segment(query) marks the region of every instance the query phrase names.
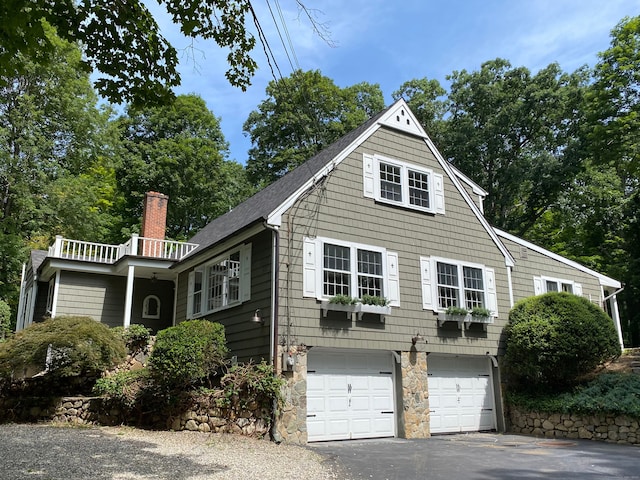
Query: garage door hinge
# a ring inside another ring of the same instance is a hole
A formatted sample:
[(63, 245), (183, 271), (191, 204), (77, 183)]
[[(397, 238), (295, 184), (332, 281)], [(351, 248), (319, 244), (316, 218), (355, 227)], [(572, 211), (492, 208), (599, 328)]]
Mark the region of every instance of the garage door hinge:
[(316, 417), (316, 414), (309, 414), (308, 413), (307, 418)]
[(395, 412), (391, 411), (382, 411), (381, 414), (392, 414)]
[(380, 371), (379, 374), (383, 374), (390, 375), (393, 373), (389, 371)]

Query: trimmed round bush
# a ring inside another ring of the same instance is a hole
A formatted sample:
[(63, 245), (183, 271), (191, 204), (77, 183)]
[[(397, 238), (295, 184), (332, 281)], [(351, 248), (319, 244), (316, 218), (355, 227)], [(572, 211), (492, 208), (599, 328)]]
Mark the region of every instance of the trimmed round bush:
[(158, 380), (173, 387), (184, 387), (203, 382), (216, 372), (223, 363), (228, 352), (223, 325), (205, 320), (193, 320), (182, 322), (177, 325), (158, 332), (155, 344), (149, 360), (149, 364), (153, 374)]
[(520, 389), (548, 388), (555, 390), (560, 390), (573, 385), (583, 376), (589, 373), (600, 364), (613, 359), (620, 355), (621, 351), (613, 322), (603, 310), (582, 297), (566, 293), (554, 292), (522, 300), (515, 305), (509, 315), (509, 322), (506, 328), (506, 344), (505, 369), (513, 386)]
[(71, 316), (61, 316), (31, 325), (12, 336), (5, 342), (0, 344), (0, 376), (7, 378), (20, 378), (27, 373), (31, 375), (46, 371), (46, 376), (59, 378), (68, 377), (94, 377), (123, 361), (127, 357), (123, 340), (107, 326), (96, 321), (89, 317)]

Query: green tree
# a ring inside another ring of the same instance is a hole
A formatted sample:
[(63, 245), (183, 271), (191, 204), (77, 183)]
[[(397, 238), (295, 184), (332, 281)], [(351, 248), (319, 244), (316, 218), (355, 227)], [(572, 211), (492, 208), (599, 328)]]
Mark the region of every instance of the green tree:
[(393, 92), (392, 96), (395, 101), (402, 98), (406, 101), (408, 105), (429, 136), (438, 146), (442, 144), (442, 135), (443, 121), (446, 110), (446, 91), (437, 80), (424, 79), (413, 79), (402, 84), (399, 89)]
[(640, 167), (640, 16), (624, 18), (611, 32), (611, 43), (608, 49), (601, 53), (594, 70), (594, 81), (587, 97), (587, 116), (589, 128), (585, 141), (589, 154), (600, 167), (609, 169), (617, 174), (620, 194), (610, 202), (609, 210), (615, 212), (622, 209), (622, 218), (606, 219), (608, 228), (622, 237), (624, 241), (623, 246), (626, 254), (618, 259), (614, 267), (622, 272), (621, 277), (625, 284), (625, 289), (620, 296), (627, 345), (640, 346), (640, 247), (640, 221), (638, 214), (640, 203), (639, 175)]
[[(50, 66), (54, 64), (48, 54), (56, 48), (47, 33), (46, 23), (53, 25), (62, 39), (83, 44), (85, 57), (83, 70), (94, 69), (100, 74), (95, 83), (99, 93), (113, 103), (128, 103), (138, 105), (163, 102), (172, 97), (171, 88), (180, 84), (177, 52), (161, 34), (159, 26), (142, 0), (125, 0), (114, 2), (106, 0), (87, 0), (79, 2), (72, 0), (11, 0), (0, 5), (0, 78), (12, 77), (23, 74), (27, 68), (23, 63), (12, 61), (17, 56), (23, 56), (40, 65)], [(230, 67), (225, 76), (232, 85), (246, 89), (257, 66), (250, 54), (256, 42), (254, 36), (245, 27), (246, 17), (256, 18), (249, 0), (158, 0), (159, 4), (164, 5), (173, 22), (180, 25), (182, 33), (188, 37), (214, 41), (220, 46), (229, 50), (228, 59)]]
[[(110, 221), (103, 216), (97, 217), (93, 209), (100, 201), (100, 187), (109, 180), (94, 172), (99, 164), (111, 169), (111, 146), (108, 135), (109, 111), (97, 109), (97, 97), (91, 86), (88, 76), (81, 68), (81, 53), (77, 46), (56, 37), (51, 28), (45, 28), (52, 50), (47, 52), (47, 68), (19, 55), (13, 60), (22, 73), (11, 77), (3, 76), (0, 80), (0, 255), (2, 259), (0, 270), (0, 293), (13, 307), (17, 302), (17, 290), (19, 283), (20, 266), (26, 255), (26, 245), (43, 248), (55, 234), (68, 234), (83, 228), (88, 234), (87, 240), (100, 240), (99, 235)], [(80, 190), (71, 189), (70, 176), (89, 175), (96, 181)], [(72, 203), (74, 207), (63, 212), (58, 207)], [(92, 201), (85, 198), (90, 192)]]
[(552, 64), (533, 75), (524, 67), (512, 68), (508, 61), (498, 59), (483, 64), (477, 72), (455, 72), (449, 77), (452, 82), (447, 104), (448, 112), (442, 139), (443, 155), (489, 192), (484, 207), (485, 215), (493, 225), (523, 236), (554, 202), (581, 169), (582, 160), (578, 139), (583, 91), (587, 80), (586, 71), (580, 70), (572, 74), (563, 73), (557, 64)]
[(259, 104), (258, 110), (251, 112), (243, 127), (251, 140), (247, 170), (250, 181), (257, 186), (266, 186), (322, 150), (336, 140), (361, 124), (385, 106), (380, 86), (362, 83), (344, 89), (335, 85), (333, 81), (319, 72), (297, 70), (290, 77), (270, 82), (266, 89), (268, 98)]
[(130, 226), (140, 223), (143, 196), (148, 191), (158, 191), (170, 196), (167, 223), (167, 233), (170, 238), (183, 239), (191, 236), (214, 218), (228, 211), (247, 197), (251, 193), (241, 165), (234, 161), (227, 160), (228, 146), (221, 131), (219, 119), (207, 108), (203, 99), (196, 95), (180, 95), (170, 106), (129, 109), (128, 114), (119, 120), (123, 138), (124, 160), (117, 172), (117, 180), (125, 199), (123, 216)]

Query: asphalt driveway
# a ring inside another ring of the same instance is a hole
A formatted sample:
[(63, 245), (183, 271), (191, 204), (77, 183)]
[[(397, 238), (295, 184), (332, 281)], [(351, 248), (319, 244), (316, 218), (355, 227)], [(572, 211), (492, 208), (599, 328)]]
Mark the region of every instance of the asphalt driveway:
[(559, 480), (574, 479), (588, 480), (593, 479), (640, 479), (640, 448), (636, 446), (621, 445), (581, 440), (544, 439), (515, 435), (476, 433), (472, 434), (443, 435), (421, 440), (389, 439), (312, 443), (310, 449), (324, 456), (351, 479), (394, 480), (458, 480), (555, 479)]

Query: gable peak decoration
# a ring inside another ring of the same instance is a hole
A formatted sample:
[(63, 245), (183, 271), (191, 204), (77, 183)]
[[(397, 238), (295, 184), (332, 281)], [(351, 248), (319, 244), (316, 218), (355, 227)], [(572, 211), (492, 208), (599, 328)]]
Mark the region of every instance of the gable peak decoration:
[(400, 98), (380, 120), (379, 124), (395, 129), (400, 130), (407, 133), (421, 137), (426, 137), (427, 135), (422, 127), (413, 114), (404, 100)]

